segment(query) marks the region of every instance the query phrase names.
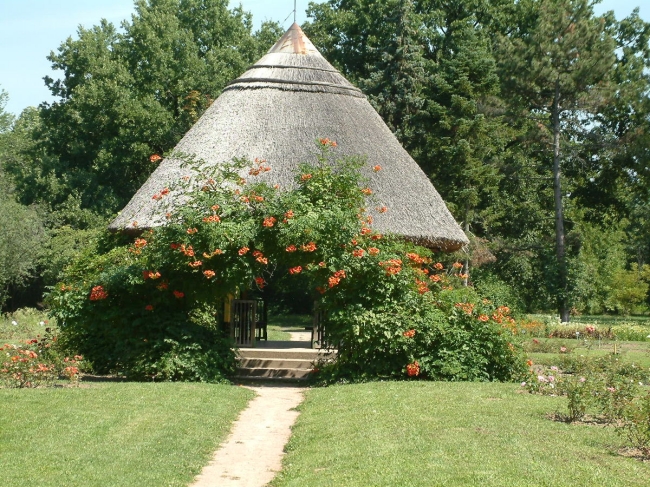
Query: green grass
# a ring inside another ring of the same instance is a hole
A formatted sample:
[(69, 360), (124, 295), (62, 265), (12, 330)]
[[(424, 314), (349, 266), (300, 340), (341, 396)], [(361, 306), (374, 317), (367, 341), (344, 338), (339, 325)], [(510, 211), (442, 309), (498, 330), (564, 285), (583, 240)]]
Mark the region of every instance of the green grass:
[(56, 329), (56, 325), (54, 320), (48, 318), (47, 313), (31, 308), (25, 308), (12, 313), (0, 314), (0, 341), (0, 345), (7, 343), (13, 344), (28, 339), (35, 338), (38, 334), (43, 334), (46, 328)]
[(268, 339), (274, 341), (290, 341), (290, 331), (297, 331), (301, 332), (305, 331), (305, 327), (312, 326), (312, 315), (304, 315), (282, 314), (269, 313), (268, 334)]
[(254, 394), (247, 389), (224, 385), (165, 383), (94, 383), (75, 388), (35, 389), (0, 389), (0, 457), (2, 485), (31, 485), (42, 487), (80, 486), (87, 487), (137, 487), (186, 486), (208, 461), (214, 451), (230, 429), (232, 422)]
[(650, 327), (650, 316), (646, 315), (630, 315), (626, 316), (610, 315), (579, 315), (571, 318), (571, 323), (578, 324), (594, 324), (602, 326), (615, 326), (623, 324), (635, 324)]
[(270, 484), (275, 487), (331, 486), (366, 487), (499, 486), (592, 487), (647, 486), (650, 475), (650, 464), (618, 455), (622, 441), (611, 428), (555, 422), (545, 418), (546, 413), (565, 408), (565, 398), (531, 395), (521, 392), (517, 384), (397, 382), (339, 386), (309, 390), (287, 449), (283, 472)]
[[(636, 364), (642, 367), (650, 368), (650, 342), (596, 340), (548, 339), (540, 338), (538, 346), (531, 345), (532, 340), (526, 340), (527, 346), (531, 350), (540, 349), (527, 354), (536, 364), (545, 365), (559, 365), (563, 358), (580, 356), (591, 357), (599, 357), (616, 352), (618, 357), (623, 361)], [(560, 353), (560, 346), (566, 346), (572, 351), (568, 354)]]

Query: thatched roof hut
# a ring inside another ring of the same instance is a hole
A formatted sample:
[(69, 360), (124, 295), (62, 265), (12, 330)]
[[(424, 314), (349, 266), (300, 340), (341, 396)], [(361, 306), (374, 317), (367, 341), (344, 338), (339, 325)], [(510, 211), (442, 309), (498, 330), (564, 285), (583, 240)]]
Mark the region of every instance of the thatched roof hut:
[[(468, 243), (467, 238), (446, 207), (444, 202), (422, 170), (402, 147), (360, 90), (350, 83), (324, 59), (295, 23), (272, 48), (254, 65), (230, 84), (176, 146), (175, 151), (193, 155), (209, 164), (219, 164), (237, 158), (265, 158), (273, 169), (263, 175), (267, 182), (287, 187), (291, 184), (299, 163), (313, 161), (316, 148), (315, 143), (318, 138), (328, 138), (338, 143), (337, 153), (368, 156), (367, 175), (379, 204), (388, 207), (387, 213), (375, 214), (373, 227), (378, 231), (394, 233), (431, 248), (446, 251), (453, 251)], [(164, 224), (166, 211), (151, 198), (162, 188), (172, 184), (188, 173), (179, 160), (170, 158), (163, 161), (109, 227), (112, 231), (133, 231), (135, 221), (139, 230)], [(370, 168), (379, 164), (383, 169), (375, 173)]]

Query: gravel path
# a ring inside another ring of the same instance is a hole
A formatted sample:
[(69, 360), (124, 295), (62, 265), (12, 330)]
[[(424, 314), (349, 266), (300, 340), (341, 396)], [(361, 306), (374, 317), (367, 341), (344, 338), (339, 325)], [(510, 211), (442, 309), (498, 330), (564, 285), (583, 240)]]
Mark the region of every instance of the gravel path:
[(304, 388), (288, 386), (269, 385), (265, 386), (248, 387), (258, 394), (241, 414), (234, 425), (230, 435), (215, 453), (213, 458), (189, 487), (262, 487), (272, 480), (276, 473), (280, 470), (284, 447), (291, 434), (291, 427), (299, 414), (295, 409), (302, 401)]

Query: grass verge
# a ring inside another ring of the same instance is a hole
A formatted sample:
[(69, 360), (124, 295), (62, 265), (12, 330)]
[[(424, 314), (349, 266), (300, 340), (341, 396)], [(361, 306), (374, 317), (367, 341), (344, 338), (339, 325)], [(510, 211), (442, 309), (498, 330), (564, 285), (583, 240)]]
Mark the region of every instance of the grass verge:
[(289, 444), (283, 471), (272, 483), (273, 487), (332, 486), (360, 487), (375, 486), (405, 487), (532, 486), (646, 486), (650, 474), (650, 464), (616, 455), (622, 441), (611, 428), (554, 422), (546, 418), (547, 413), (564, 408), (564, 398), (522, 394), (514, 384), (399, 382), (337, 386), (309, 391)]
[(70, 485), (89, 487), (137, 487), (186, 486), (208, 461), (214, 451), (229, 431), (233, 421), (254, 394), (247, 389), (223, 385), (167, 383), (104, 383), (74, 388), (36, 389), (0, 389), (0, 458), (3, 485), (37, 485), (41, 487), (58, 487)]

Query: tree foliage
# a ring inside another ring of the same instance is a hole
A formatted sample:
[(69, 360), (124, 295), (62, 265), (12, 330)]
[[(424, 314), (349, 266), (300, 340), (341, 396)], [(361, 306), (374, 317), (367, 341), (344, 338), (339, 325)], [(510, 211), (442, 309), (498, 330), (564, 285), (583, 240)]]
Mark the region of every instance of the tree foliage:
[(14, 173), (25, 203), (42, 202), (53, 208), (71, 203), (102, 215), (110, 215), (122, 208), (155, 167), (149, 160), (151, 153), (161, 153), (172, 148), (229, 81), (240, 74), (267, 49), (266, 40), (279, 34), (276, 24), (264, 24), (260, 32), (252, 33), (251, 17), (239, 7), (229, 10), (227, 0), (138, 0), (131, 20), (123, 22), (121, 31), (106, 21), (87, 29), (80, 26), (77, 38), (69, 38), (48, 57), (54, 69), (62, 73), (61, 79), (46, 78), (46, 84), (58, 101), (41, 105), (33, 131), (35, 146), (28, 152), (29, 168), (15, 168)]

